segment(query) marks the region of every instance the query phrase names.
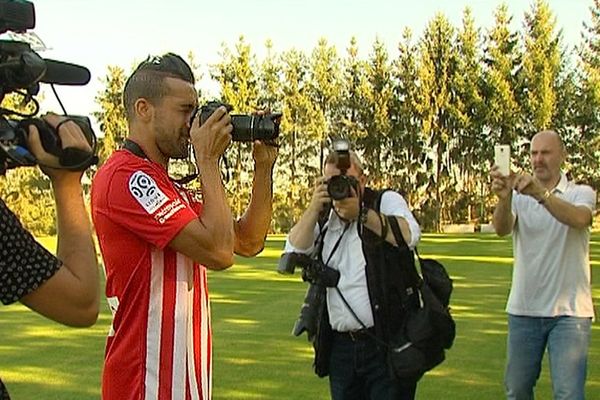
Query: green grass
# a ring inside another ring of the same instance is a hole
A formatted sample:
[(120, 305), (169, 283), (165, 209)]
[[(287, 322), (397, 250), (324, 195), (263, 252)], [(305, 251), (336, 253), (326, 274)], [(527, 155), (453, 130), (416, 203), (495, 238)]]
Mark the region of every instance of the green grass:
[[(236, 266), (227, 271), (210, 273), (214, 340), (214, 400), (249, 399), (288, 399), (311, 400), (328, 398), (328, 381), (315, 376), (312, 371), (312, 349), (304, 336), (297, 338), (290, 333), (306, 289), (298, 273), (292, 276), (280, 276), (275, 272), (284, 237), (271, 237), (265, 251), (257, 258), (237, 260)], [(447, 354), (447, 361), (426, 375), (419, 384), (417, 399), (502, 399), (506, 328), (505, 303), (510, 284), (512, 255), (510, 240), (484, 234), (456, 235), (442, 235), (428, 234), (420, 244), (421, 256), (432, 256), (443, 262), (454, 279), (455, 289), (452, 299), (452, 306), (457, 325), (457, 335), (454, 346)], [(20, 305), (0, 307), (0, 374), (15, 400), (45, 399), (76, 400), (98, 399), (100, 394), (100, 377), (104, 342), (110, 321), (108, 309), (104, 303), (99, 321), (93, 328), (80, 330), (65, 328), (36, 315)], [(589, 360), (587, 399), (600, 399), (600, 325), (594, 322)], [(600, 297), (600, 234), (594, 234), (592, 242), (592, 255), (594, 295), (596, 306)], [(551, 399), (547, 362), (538, 384), (537, 399)], [(55, 244), (51, 237), (43, 242), (51, 247)]]

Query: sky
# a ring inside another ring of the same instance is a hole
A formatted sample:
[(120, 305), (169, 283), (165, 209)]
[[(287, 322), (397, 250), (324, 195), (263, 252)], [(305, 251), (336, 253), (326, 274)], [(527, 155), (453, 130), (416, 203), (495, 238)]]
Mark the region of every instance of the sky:
[[(92, 77), (89, 85), (77, 87), (56, 86), (59, 95), (69, 114), (87, 115), (99, 109), (94, 100), (103, 87), (101, 79), (106, 76), (108, 65), (121, 66), (127, 73), (138, 63), (149, 55), (162, 54), (170, 51), (185, 56), (192, 50), (206, 78), (209, 65), (220, 61), (219, 52), (224, 42), (231, 50), (242, 34), (259, 60), (264, 56), (264, 42), (270, 38), (277, 53), (294, 48), (309, 53), (322, 37), (337, 48), (338, 54), (344, 56), (351, 38), (356, 37), (362, 59), (367, 57), (376, 38), (386, 44), (391, 58), (397, 57), (397, 47), (404, 29), (408, 26), (413, 32), (413, 37), (417, 39), (437, 12), (443, 13), (455, 27), (460, 27), (464, 7), (469, 6), (472, 10), (476, 24), (484, 32), (493, 26), (494, 12), (502, 0), (231, 0), (224, 1), (178, 0), (39, 0), (34, 2), (36, 13), (36, 26), (32, 31), (40, 37), (49, 49), (39, 53), (44, 57), (80, 64), (88, 68)], [(562, 30), (563, 44), (571, 48), (580, 42), (583, 21), (590, 22), (592, 0), (546, 0), (557, 19), (557, 27)], [(533, 0), (505, 0), (513, 20), (512, 30), (521, 30), (525, 12), (530, 11)], [(60, 108), (49, 88), (42, 85), (44, 96), (43, 109), (59, 112)], [(199, 86), (210, 94), (214, 88), (206, 87), (207, 82), (200, 82)]]

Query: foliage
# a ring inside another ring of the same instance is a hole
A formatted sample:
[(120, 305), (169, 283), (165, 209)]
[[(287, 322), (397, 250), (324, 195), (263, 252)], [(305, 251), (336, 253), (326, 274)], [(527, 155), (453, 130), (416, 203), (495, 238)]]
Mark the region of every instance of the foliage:
[[(48, 178), (36, 167), (18, 167), (7, 172), (5, 177), (0, 177), (0, 197), (17, 216), (25, 228), (34, 234), (43, 235), (50, 235), (56, 233), (55, 220), (55, 207), (50, 182)], [(6, 96), (2, 101), (2, 107), (24, 113), (34, 113), (34, 107), (31, 103), (23, 104), (23, 99), (21, 95), (13, 93)]]
[[(555, 129), (561, 134), (569, 155), (565, 169), (576, 180), (600, 187), (600, 0), (592, 0), (590, 25), (584, 25), (582, 41), (574, 53), (564, 46), (552, 11), (544, 0), (533, 0), (521, 30), (511, 31), (512, 16), (505, 4), (495, 9), (493, 25), (488, 29), (478, 27), (469, 8), (464, 9), (462, 25), (455, 28), (443, 14), (434, 15), (420, 37), (414, 39), (409, 29), (402, 29), (396, 56), (376, 37), (366, 58), (361, 58), (356, 40), (352, 37), (343, 56), (322, 37), (309, 54), (291, 48), (277, 54), (270, 39), (265, 44), (266, 57), (259, 61), (242, 35), (232, 49), (223, 43), (220, 61), (211, 66), (210, 78), (219, 85), (218, 97), (234, 106), (234, 113), (250, 113), (262, 107), (283, 112), (279, 142), (279, 157), (275, 170), (273, 232), (286, 232), (301, 215), (312, 195), (314, 181), (322, 172), (323, 159), (332, 138), (345, 137), (352, 141), (369, 175), (369, 185), (377, 188), (390, 187), (402, 192), (425, 229), (436, 230), (444, 223), (484, 223), (489, 221), (496, 200), (490, 192), (488, 173), (495, 143), (511, 144), (513, 168), (529, 170), (528, 144), (533, 134), (542, 129)], [(104, 80), (105, 88), (96, 98), (100, 110), (94, 113), (103, 131), (101, 158), (106, 157), (123, 139), (126, 127), (120, 97), (125, 77), (123, 69), (111, 65)], [(251, 144), (233, 143), (227, 153), (228, 190), (234, 214), (241, 215), (250, 199), (253, 176)], [(195, 70), (199, 68), (191, 51), (188, 57)]]

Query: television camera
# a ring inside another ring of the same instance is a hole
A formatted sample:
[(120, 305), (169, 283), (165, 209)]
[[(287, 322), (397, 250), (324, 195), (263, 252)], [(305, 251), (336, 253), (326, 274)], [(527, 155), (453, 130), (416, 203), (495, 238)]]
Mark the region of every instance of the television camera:
[[(97, 162), (96, 151), (97, 140), (88, 118), (83, 116), (68, 115), (63, 108), (65, 119), (75, 122), (82, 130), (92, 149), (90, 152), (75, 148), (62, 148), (61, 141), (55, 129), (42, 119), (33, 117), (39, 112), (39, 104), (35, 97), (39, 91), (40, 83), (46, 83), (51, 85), (59, 103), (62, 107), (53, 85), (86, 85), (90, 79), (90, 71), (85, 67), (70, 63), (42, 58), (32, 48), (30, 44), (25, 41), (0, 40), (0, 102), (8, 93), (15, 93), (21, 96), (23, 106), (32, 105), (32, 112), (26, 112), (0, 107), (0, 174), (4, 174), (8, 169), (24, 166), (32, 166), (39, 163), (27, 147), (27, 138), (30, 126), (35, 125), (39, 131), (42, 145), (47, 152), (58, 157), (61, 168), (77, 171), (82, 171)], [(23, 0), (0, 0), (0, 35), (9, 31), (21, 34), (35, 27), (35, 11), (33, 3)]]

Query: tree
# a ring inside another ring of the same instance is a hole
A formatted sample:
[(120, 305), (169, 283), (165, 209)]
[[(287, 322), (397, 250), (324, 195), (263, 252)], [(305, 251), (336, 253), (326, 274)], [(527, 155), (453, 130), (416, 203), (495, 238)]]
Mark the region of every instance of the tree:
[(357, 140), (357, 144), (364, 152), (364, 162), (370, 169), (371, 179), (376, 186), (388, 186), (393, 183), (385, 179), (388, 168), (389, 152), (394, 150), (389, 146), (391, 133), (390, 109), (392, 105), (393, 89), (391, 78), (391, 69), (385, 45), (377, 38), (373, 46), (369, 61), (365, 65), (365, 82), (363, 91), (365, 108), (368, 112), (364, 114), (364, 119), (362, 123), (364, 127), (364, 135)]
[(577, 83), (575, 99), (573, 106), (573, 119), (567, 126), (571, 125), (573, 130), (573, 139), (568, 147), (570, 171), (574, 179), (584, 181), (596, 187), (600, 186), (600, 142), (599, 138), (600, 132), (600, 0), (595, 0), (590, 8), (591, 18), (591, 25), (583, 24), (584, 31), (582, 35), (582, 42), (577, 50), (579, 56), (578, 63), (578, 73), (574, 79)]
[(455, 80), (456, 67), (457, 63), (456, 50), (454, 46), (455, 30), (443, 14), (438, 13), (428, 25), (420, 42), (419, 60), (420, 66), (418, 73), (420, 88), (419, 95), (416, 100), (416, 107), (420, 115), (427, 157), (425, 161), (426, 169), (429, 173), (427, 190), (433, 193), (423, 208), (433, 210), (433, 219), (429, 221), (420, 221), (426, 225), (432, 224), (435, 230), (439, 230), (445, 198), (442, 194), (447, 188), (454, 189), (449, 180), (452, 164), (449, 157), (453, 134), (457, 125), (456, 112), (456, 101), (452, 85)]
[(366, 63), (358, 58), (358, 50), (356, 38), (352, 37), (347, 52), (347, 56), (343, 60), (343, 66), (342, 77), (340, 81), (341, 88), (340, 99), (336, 108), (333, 120), (333, 128), (334, 132), (338, 132), (340, 136), (348, 139), (353, 143), (357, 142), (359, 138), (365, 136), (364, 120), (370, 112), (367, 108), (365, 97), (366, 85), (366, 79), (365, 75)]
[[(56, 225), (55, 206), (49, 178), (36, 167), (25, 167), (21, 166), (7, 171), (6, 177), (0, 177), (0, 197), (17, 216), (26, 229), (36, 235), (51, 235), (56, 233)], [(1, 107), (25, 114), (29, 114), (35, 111), (32, 103), (22, 104), (22, 96), (18, 94), (8, 94), (2, 101)]]
[(517, 34), (510, 31), (510, 25), (512, 18), (508, 14), (507, 6), (503, 4), (495, 10), (495, 24), (486, 36), (484, 62), (484, 100), (487, 113), (485, 117), (488, 130), (487, 151), (485, 152), (490, 159), (492, 155), (492, 147), (494, 143), (502, 143), (507, 144), (516, 143), (518, 138), (518, 129), (522, 124), (522, 114), (518, 98), (521, 97), (519, 91), (518, 74), (520, 70), (521, 56)]
[[(218, 81), (221, 87), (221, 96), (223, 101), (232, 105), (235, 112), (245, 114), (254, 112), (258, 107), (258, 83), (256, 62), (249, 45), (245, 43), (244, 37), (240, 36), (235, 48), (236, 53), (232, 54), (224, 44), (221, 54), (223, 60), (214, 67), (211, 76)], [(229, 191), (235, 194), (232, 198), (232, 209), (235, 215), (240, 216), (245, 206), (249, 202), (251, 185), (252, 183), (250, 170), (253, 165), (250, 144), (246, 143), (236, 142), (229, 149), (229, 159), (233, 158), (233, 164), (230, 169), (232, 180), (226, 184)]]
[(310, 76), (308, 88), (308, 92), (315, 110), (315, 116), (308, 128), (314, 130), (319, 138), (320, 145), (319, 160), (320, 169), (324, 162), (324, 150), (327, 145), (327, 140), (340, 135), (331, 131), (333, 124), (332, 117), (334, 114), (333, 110), (337, 105), (341, 96), (340, 67), (340, 62), (335, 47), (329, 46), (326, 39), (323, 38), (319, 40), (317, 47), (313, 51), (310, 60)]
[(531, 12), (525, 14), (525, 31), (523, 36), (525, 48), (523, 59), (523, 82), (525, 91), (524, 95), (525, 117), (526, 124), (524, 133), (528, 139), (536, 132), (540, 130), (555, 127), (555, 118), (557, 111), (557, 86), (562, 64), (560, 44), (561, 33), (554, 34), (556, 20), (548, 6), (544, 0), (536, 0), (532, 7)]
[(483, 95), (482, 62), (482, 56), (480, 52), (480, 36), (472, 16), (471, 10), (467, 7), (463, 13), (463, 24), (457, 35), (457, 69), (460, 73), (455, 74), (457, 126), (454, 139), (455, 144), (451, 149), (451, 156), (456, 167), (452, 172), (456, 175), (454, 179), (457, 183), (457, 196), (451, 211), (454, 220), (473, 221), (476, 217), (475, 209), (477, 189), (485, 182), (484, 177), (487, 173), (487, 164), (481, 161), (487, 158), (484, 128), (486, 121)]
[(424, 168), (425, 153), (423, 137), (420, 133), (421, 125), (421, 118), (417, 110), (417, 104), (420, 88), (418, 80), (418, 72), (419, 66), (415, 56), (419, 51), (412, 41), (412, 32), (407, 27), (403, 33), (402, 40), (398, 45), (399, 55), (392, 65), (393, 94), (390, 111), (391, 127), (390, 144), (389, 148), (393, 150), (386, 153), (390, 161), (388, 175), (393, 183), (389, 185), (399, 189), (412, 207), (418, 209), (426, 195), (425, 191), (427, 180)]
[(281, 124), (281, 135), (279, 157), (276, 166), (277, 187), (279, 191), (275, 193), (276, 206), (274, 212), (274, 218), (278, 221), (278, 225), (282, 231), (287, 232), (299, 218), (309, 201), (314, 177), (320, 174), (318, 155), (320, 142), (315, 131), (310, 129), (311, 121), (314, 117), (314, 107), (308, 95), (309, 64), (306, 55), (293, 49), (285, 52), (280, 57), (282, 64), (283, 118)]
[(122, 95), (126, 79), (124, 70), (120, 67), (116, 66), (108, 66), (108, 70), (106, 75), (102, 80), (105, 88), (95, 97), (96, 103), (100, 109), (91, 113), (96, 119), (104, 136), (99, 141), (99, 154), (100, 163), (103, 163), (113, 151), (122, 146), (123, 142), (127, 135), (127, 124), (125, 115), (125, 111), (122, 100)]

